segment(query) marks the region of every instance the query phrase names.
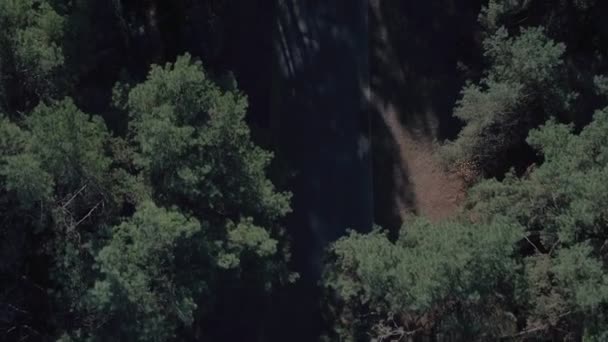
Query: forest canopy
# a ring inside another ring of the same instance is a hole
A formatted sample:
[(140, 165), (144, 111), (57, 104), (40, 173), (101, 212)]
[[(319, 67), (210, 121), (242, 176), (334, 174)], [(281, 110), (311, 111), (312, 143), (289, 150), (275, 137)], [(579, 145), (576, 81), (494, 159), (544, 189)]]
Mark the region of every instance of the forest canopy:
[[(608, 30), (603, 23), (607, 7), (598, 0), (474, 0), (476, 19), (466, 37), (474, 44), (457, 90), (448, 121), (458, 125), (456, 134), (433, 141), (432, 157), (440, 158), (445, 172), (469, 171), (458, 212), (438, 221), (412, 209), (398, 230), (377, 226), (370, 231), (354, 230), (329, 242), (313, 223), (322, 220), (310, 213), (296, 213), (306, 195), (292, 191), (290, 180), (301, 176), (276, 136), (285, 136), (276, 113), (261, 113), (287, 103), (304, 110), (316, 110), (306, 97), (334, 97), (333, 80), (351, 64), (321, 55), (342, 68), (315, 72), (310, 57), (329, 45), (317, 43), (325, 24), (311, 25), (303, 21), (269, 23), (268, 37), (259, 37), (260, 14), (286, 9), (300, 16), (290, 2), (259, 6), (231, 0), (171, 1), (0, 0), (0, 341), (301, 341), (312, 334), (322, 341), (608, 341)], [(254, 45), (265, 58), (277, 52), (267, 45), (292, 23), (301, 28), (301, 55), (290, 55), (290, 73), (299, 62), (309, 82), (298, 95), (289, 82), (277, 79), (278, 57), (256, 59), (251, 63), (268, 81), (246, 74), (241, 64)], [(293, 150), (306, 154), (319, 153), (333, 165), (349, 165), (349, 156), (329, 155), (327, 145), (352, 144), (358, 157), (381, 146), (372, 134), (350, 140), (329, 117), (326, 137), (310, 136), (324, 151), (299, 146)], [(403, 33), (417, 23), (405, 7), (395, 6), (390, 29), (376, 34)], [(292, 259), (297, 246), (324, 251), (322, 256), (304, 254), (307, 264), (322, 260), (317, 277)], [(364, 109), (351, 117), (374, 116), (360, 84), (347, 84), (361, 99), (332, 99), (337, 107), (351, 100)], [(351, 193), (311, 197), (323, 211), (328, 201), (350, 202)], [(294, 219), (308, 217), (313, 242), (292, 229)], [(433, 70), (402, 65), (395, 79)], [(349, 44), (331, 47), (338, 50), (357, 45), (336, 27), (328, 39), (345, 39)], [(313, 175), (337, 181), (348, 176), (322, 170)], [(313, 118), (288, 123), (303, 131), (312, 126)], [(413, 185), (404, 181), (389, 191), (407, 193)], [(301, 310), (315, 325), (285, 314)], [(406, 87), (417, 97), (432, 99), (414, 85)], [(378, 184), (377, 166), (368, 179), (355, 182)], [(370, 33), (385, 23), (365, 22)], [(323, 192), (316, 178), (305, 186)], [(326, 213), (332, 225), (341, 213)], [(418, 25), (433, 32), (437, 22)], [(385, 39), (381, 43), (398, 45), (400, 40)], [(356, 77), (373, 85), (375, 78)]]

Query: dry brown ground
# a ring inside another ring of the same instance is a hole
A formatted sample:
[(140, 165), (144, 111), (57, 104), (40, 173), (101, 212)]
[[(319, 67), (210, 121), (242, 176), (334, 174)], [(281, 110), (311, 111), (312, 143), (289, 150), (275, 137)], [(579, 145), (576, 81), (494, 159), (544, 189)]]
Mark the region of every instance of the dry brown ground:
[(457, 213), (465, 196), (465, 184), (461, 177), (444, 169), (438, 159), (433, 138), (421, 133), (414, 127), (404, 127), (399, 118), (399, 114), (393, 105), (386, 103), (369, 93), (369, 101), (380, 115), (397, 148), (398, 156), (394, 156), (394, 160), (402, 165), (394, 170), (406, 170), (407, 175), (394, 174), (396, 180), (407, 177), (409, 190), (411, 194), (411, 201), (404, 203), (402, 194), (394, 193), (393, 197), (394, 209), (403, 222), (413, 212), (435, 221), (445, 219)]
[[(382, 0), (370, 0), (371, 15), (374, 23), (372, 60), (374, 64), (371, 88), (367, 90), (367, 99), (374, 114), (380, 116), (381, 127), (373, 138), (388, 139), (388, 148), (377, 141), (374, 153), (388, 153), (389, 157), (379, 156), (381, 165), (375, 165), (377, 191), (382, 192), (383, 201), (375, 204), (390, 207), (388, 212), (377, 211), (381, 215), (390, 215), (403, 222), (412, 212), (435, 221), (445, 219), (457, 213), (464, 199), (466, 190), (465, 183), (461, 177), (444, 169), (439, 161), (434, 142), (437, 136), (438, 116), (445, 113), (435, 113), (432, 104), (442, 96), (441, 92), (427, 93), (424, 86), (442, 81), (434, 80), (429, 73), (437, 63), (446, 63), (443, 56), (434, 54), (432, 49), (413, 49), (407, 53), (420, 53), (408, 60), (414, 64), (403, 63), (403, 57), (398, 54), (396, 44), (404, 42), (393, 35), (408, 33), (408, 30), (391, 31), (387, 25), (390, 21), (386, 17), (387, 12), (382, 10)], [(427, 106), (408, 106), (407, 103), (426, 102)], [(430, 42), (420, 41), (420, 48), (426, 47)], [(418, 39), (418, 35), (411, 35), (411, 39)], [(425, 87), (429, 89), (438, 89), (438, 87)], [(389, 86), (379, 87), (378, 83)], [(385, 198), (390, 190), (390, 198)], [(432, 30), (432, 26), (428, 26), (427, 30)], [(382, 179), (389, 176), (393, 179)]]

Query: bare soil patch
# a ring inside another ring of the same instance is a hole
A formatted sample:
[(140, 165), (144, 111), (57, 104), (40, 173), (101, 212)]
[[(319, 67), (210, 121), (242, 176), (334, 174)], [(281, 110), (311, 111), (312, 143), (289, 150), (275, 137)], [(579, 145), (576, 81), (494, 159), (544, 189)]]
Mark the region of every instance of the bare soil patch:
[[(411, 194), (407, 197), (409, 201), (403, 201), (402, 187), (398, 186), (393, 189), (377, 189), (381, 191), (392, 191), (394, 207), (391, 209), (403, 220), (414, 213), (435, 221), (448, 218), (457, 213), (465, 197), (466, 188), (464, 180), (457, 173), (446, 170), (439, 161), (436, 151), (436, 146), (433, 141), (433, 137), (419, 131), (414, 127), (404, 127), (399, 118), (399, 114), (393, 105), (384, 103), (379, 99), (370, 94), (369, 101), (380, 115), (396, 147), (397, 156), (393, 156), (393, 160), (401, 165), (385, 165), (394, 168), (394, 185), (402, 181), (403, 177), (407, 178), (407, 189)], [(397, 174), (401, 172), (406, 174)]]

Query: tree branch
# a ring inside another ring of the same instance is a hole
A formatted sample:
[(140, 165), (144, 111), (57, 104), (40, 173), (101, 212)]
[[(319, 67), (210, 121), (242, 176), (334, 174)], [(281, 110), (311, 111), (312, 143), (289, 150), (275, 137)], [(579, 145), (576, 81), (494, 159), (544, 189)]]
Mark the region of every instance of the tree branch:
[(63, 204), (62, 207), (63, 209), (67, 209), (66, 208), (80, 193), (86, 189), (87, 185), (88, 184), (85, 184), (75, 193), (70, 197), (68, 201)]
[(527, 237), (529, 236), (524, 236), (524, 237), (529, 244), (533, 246), (537, 253), (542, 254), (542, 253), (538, 247)]
[(90, 209), (88, 213), (77, 222), (74, 224), (73, 224), (71, 228), (74, 229), (87, 218), (90, 217), (93, 212), (99, 205), (103, 203), (103, 201), (99, 201), (94, 207)]

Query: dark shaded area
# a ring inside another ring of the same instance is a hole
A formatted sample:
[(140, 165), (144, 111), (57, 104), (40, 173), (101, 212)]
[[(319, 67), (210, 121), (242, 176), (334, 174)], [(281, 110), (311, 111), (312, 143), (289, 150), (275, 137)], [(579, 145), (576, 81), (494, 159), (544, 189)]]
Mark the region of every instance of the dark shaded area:
[(301, 275), (301, 279), (292, 287), (287, 289), (277, 297), (279, 307), (275, 323), (280, 328), (270, 340), (316, 341), (322, 328), (320, 291), (316, 284), (322, 269), (322, 256), (329, 243), (344, 235), (348, 228), (364, 231), (369, 230), (372, 224), (372, 197), (368, 126), (368, 113), (362, 90), (368, 83), (368, 64), (367, 5), (366, 0), (314, 1), (279, 0), (277, 15), (276, 49), (278, 60), (277, 73), (273, 87), (273, 112), (279, 113), (274, 124), (278, 129), (279, 150), (295, 173), (288, 187), (294, 192), (293, 205), (294, 211), (288, 222), (288, 230), (293, 242), (293, 266)]
[(415, 196), (410, 179), (410, 173), (406, 166), (401, 161), (399, 147), (394, 139), (385, 123), (380, 116), (381, 114), (376, 112), (372, 114), (373, 168), (373, 180), (374, 222), (380, 226), (388, 230), (393, 240), (397, 237), (402, 224), (402, 219), (397, 209), (397, 200), (412, 209), (411, 213), (416, 215), (415, 204)]
[[(278, 16), (281, 45), (279, 52), (279, 71), (283, 76), (281, 87), (282, 104), (274, 110), (281, 111), (280, 138), (280, 149), (288, 152), (290, 163), (296, 170), (294, 185), (294, 212), (290, 223), (303, 226), (292, 233), (297, 234), (310, 229), (315, 245), (312, 249), (321, 252), (325, 245), (343, 235), (348, 228), (365, 230), (371, 228), (371, 186), (366, 181), (369, 177), (368, 131), (367, 110), (363, 99), (362, 88), (366, 83), (366, 64), (367, 47), (364, 3), (348, 1), (338, 1), (330, 5), (315, 2), (299, 3), (287, 0), (281, 4)], [(318, 274), (321, 265), (320, 255), (309, 261), (305, 274)], [(294, 240), (300, 245), (303, 241), (294, 236)]]
[[(370, 0), (370, 48), (370, 87), (382, 105), (391, 104), (399, 114), (402, 126), (414, 134), (441, 141), (456, 136), (462, 124), (452, 116), (453, 108), (468, 74), (458, 70), (458, 64), (480, 67), (481, 56), (478, 47), (478, 40), (470, 32), (477, 32), (477, 18), (482, 1), (463, 1), (451, 0), (429, 1)], [(407, 166), (400, 163), (398, 143), (390, 133), (379, 111), (372, 112), (375, 222), (394, 232), (401, 226), (401, 219), (395, 209), (397, 199), (412, 208), (415, 202), (408, 178)], [(474, 74), (477, 70), (469, 70)]]
[(401, 115), (401, 119), (405, 127), (418, 130), (427, 135), (435, 136), (441, 140), (455, 136), (460, 128), (459, 121), (451, 117), (454, 104), (457, 99), (466, 75), (458, 70), (458, 63), (471, 66), (479, 64), (480, 54), (473, 34), (477, 26), (477, 16), (481, 7), (481, 1), (468, 1), (446, 0), (423, 2), (391, 0), (371, 0), (370, 16), (371, 38), (370, 54), (371, 62), (371, 86), (373, 91), (386, 101), (395, 105)]

